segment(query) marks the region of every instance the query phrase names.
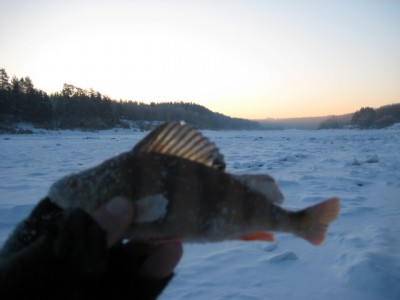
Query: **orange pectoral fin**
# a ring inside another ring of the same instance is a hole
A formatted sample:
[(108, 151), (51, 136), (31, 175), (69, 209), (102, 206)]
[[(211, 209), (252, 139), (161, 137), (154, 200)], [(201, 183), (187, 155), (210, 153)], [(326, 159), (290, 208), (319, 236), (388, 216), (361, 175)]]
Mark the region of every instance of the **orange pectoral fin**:
[(240, 240), (247, 241), (261, 241), (274, 242), (274, 236), (272, 233), (260, 232), (254, 232), (241, 237)]

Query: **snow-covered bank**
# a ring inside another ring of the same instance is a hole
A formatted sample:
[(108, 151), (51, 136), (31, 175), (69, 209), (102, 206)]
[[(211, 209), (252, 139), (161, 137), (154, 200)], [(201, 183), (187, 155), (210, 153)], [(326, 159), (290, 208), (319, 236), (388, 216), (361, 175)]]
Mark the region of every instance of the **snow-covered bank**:
[[(400, 299), (400, 129), (389, 130), (338, 131), (204, 131), (219, 147), (224, 155), (230, 172), (239, 173), (268, 173), (274, 176), (286, 197), (284, 206), (293, 209), (302, 208), (332, 196), (338, 196), (342, 200), (340, 217), (331, 227), (326, 241), (321, 247), (315, 247), (291, 235), (279, 234), (275, 244), (256, 242), (228, 242), (202, 245), (194, 244), (185, 245), (185, 254), (177, 269), (176, 277), (163, 294), (162, 299), (373, 299)], [(30, 210), (41, 197), (45, 196), (51, 183), (65, 174), (94, 165), (111, 156), (130, 149), (145, 133), (120, 130), (116, 132), (112, 130), (103, 132), (58, 132), (34, 135), (0, 135), (0, 246), (10, 231)]]

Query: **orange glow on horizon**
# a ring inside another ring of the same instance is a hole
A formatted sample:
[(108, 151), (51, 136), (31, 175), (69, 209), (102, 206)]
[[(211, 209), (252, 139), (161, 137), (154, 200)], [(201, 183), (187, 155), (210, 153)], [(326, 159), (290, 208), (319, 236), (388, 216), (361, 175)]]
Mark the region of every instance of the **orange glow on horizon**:
[(254, 119), (338, 115), (353, 112), (365, 106), (376, 107), (400, 101), (400, 12), (400, 2), (376, 2), (354, 1), (337, 4), (324, 1), (303, 2), (255, 1), (232, 2), (228, 1), (209, 2), (175, 1), (162, 2), (117, 0), (113, 2), (72, 0), (67, 2), (56, 2), (48, 0), (40, 0), (32, 2), (9, 1), (0, 6), (0, 27), (3, 45), (0, 49), (0, 65), (10, 76), (31, 77), (35, 86), (49, 93), (61, 90), (64, 82), (86, 89), (92, 88), (116, 100), (120, 99), (147, 102), (181, 101), (197, 103), (217, 112), (234, 117)]

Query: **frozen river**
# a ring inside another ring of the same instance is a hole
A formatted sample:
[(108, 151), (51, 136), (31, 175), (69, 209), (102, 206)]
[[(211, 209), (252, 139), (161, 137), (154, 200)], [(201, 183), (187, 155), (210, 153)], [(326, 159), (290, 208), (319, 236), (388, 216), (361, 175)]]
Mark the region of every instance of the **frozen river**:
[[(175, 278), (162, 295), (162, 299), (360, 299), (400, 299), (400, 130), (382, 130), (292, 131), (203, 131), (205, 135), (215, 142), (225, 157), (228, 173), (267, 173), (274, 177), (285, 196), (284, 206), (293, 209), (302, 208), (334, 196), (341, 198), (341, 215), (331, 226), (326, 240), (321, 246), (315, 247), (292, 235), (278, 234), (275, 243), (255, 242), (227, 242), (211, 244), (186, 244), (183, 258), (177, 268)], [(31, 135), (0, 135), (0, 246), (4, 242), (11, 230), (47, 192), (53, 181), (66, 174), (92, 166), (111, 156), (130, 149), (146, 133), (117, 130), (97, 133), (79, 132), (47, 132)]]

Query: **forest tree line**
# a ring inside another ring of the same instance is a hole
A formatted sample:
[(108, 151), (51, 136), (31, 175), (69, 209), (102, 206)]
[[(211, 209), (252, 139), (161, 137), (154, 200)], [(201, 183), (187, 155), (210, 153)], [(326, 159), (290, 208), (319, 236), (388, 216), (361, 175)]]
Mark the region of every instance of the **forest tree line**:
[[(129, 121), (135, 121), (139, 124), (143, 121), (184, 121), (197, 128), (202, 129), (275, 129), (279, 127), (243, 119), (229, 117), (219, 113), (215, 113), (204, 107), (193, 103), (176, 102), (147, 104), (142, 102), (132, 101), (116, 101), (92, 89), (87, 90), (65, 83), (61, 91), (49, 95), (45, 92), (36, 88), (29, 77), (18, 78), (14, 76), (10, 79), (5, 69), (0, 69), (0, 131), (8, 131), (13, 127), (9, 125), (21, 122), (28, 122), (38, 127), (49, 129), (106, 129), (116, 127), (129, 127)], [(331, 117), (320, 123), (319, 129), (355, 127), (363, 129), (376, 128), (383, 128), (400, 122), (400, 103), (376, 108), (364, 107), (352, 114)]]
[(61, 91), (49, 95), (45, 92), (34, 87), (32, 80), (28, 77), (20, 78), (14, 77), (10, 79), (5, 69), (0, 69), (0, 124), (4, 127), (8, 124), (20, 122), (28, 122), (37, 126), (49, 129), (104, 129), (122, 126), (129, 126), (126, 121), (184, 121), (197, 128), (204, 129), (263, 129), (262, 125), (257, 122), (243, 119), (229, 117), (219, 113), (215, 113), (204, 107), (193, 103), (176, 102), (162, 103), (152, 103), (148, 104), (134, 101), (115, 101), (93, 89), (87, 90), (65, 83)]
[(342, 128), (350, 126), (357, 128), (364, 129), (378, 129), (387, 127), (392, 125), (396, 123), (400, 123), (400, 103), (395, 104), (386, 105), (376, 109), (369, 107), (364, 107), (354, 113), (354, 114), (342, 116), (334, 116), (322, 122), (319, 127), (321, 129), (329, 129)]

